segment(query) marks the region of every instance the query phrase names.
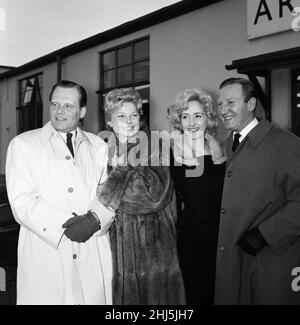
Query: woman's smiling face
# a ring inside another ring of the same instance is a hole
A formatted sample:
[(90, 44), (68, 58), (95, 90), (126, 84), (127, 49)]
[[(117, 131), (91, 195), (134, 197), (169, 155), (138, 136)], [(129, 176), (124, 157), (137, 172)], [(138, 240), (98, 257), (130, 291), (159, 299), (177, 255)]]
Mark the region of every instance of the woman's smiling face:
[(140, 116), (135, 105), (131, 102), (124, 102), (120, 108), (112, 114), (112, 118), (110, 123), (109, 123), (112, 128), (119, 138), (119, 140), (123, 139), (124, 140), (133, 135), (137, 133), (140, 127)]
[(197, 101), (190, 101), (187, 105), (187, 109), (182, 112), (181, 117), (181, 122), (182, 128), (184, 133), (190, 135), (194, 138), (196, 138), (206, 130), (207, 124), (207, 117), (205, 113), (203, 105), (201, 104)]

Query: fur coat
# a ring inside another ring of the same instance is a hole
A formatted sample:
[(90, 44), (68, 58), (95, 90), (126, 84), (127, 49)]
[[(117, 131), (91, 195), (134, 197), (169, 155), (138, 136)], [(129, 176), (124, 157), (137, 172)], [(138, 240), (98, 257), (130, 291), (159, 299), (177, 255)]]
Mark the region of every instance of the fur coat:
[[(152, 166), (153, 158), (159, 158), (159, 152), (155, 151), (150, 155), (148, 150), (149, 146), (149, 136), (142, 133), (143, 137), (136, 137), (125, 144), (120, 144), (116, 141), (109, 141), (109, 156), (111, 164), (113, 159), (123, 157), (122, 164), (118, 164), (113, 167), (109, 166), (109, 175), (99, 195), (99, 200), (104, 204), (116, 210), (115, 220), (110, 229), (110, 236), (113, 259), (113, 304), (122, 305), (178, 305), (185, 304), (185, 294), (183, 282), (178, 260), (176, 240), (176, 202), (169, 168), (165, 166)], [(132, 156), (139, 158), (138, 163), (133, 163)]]

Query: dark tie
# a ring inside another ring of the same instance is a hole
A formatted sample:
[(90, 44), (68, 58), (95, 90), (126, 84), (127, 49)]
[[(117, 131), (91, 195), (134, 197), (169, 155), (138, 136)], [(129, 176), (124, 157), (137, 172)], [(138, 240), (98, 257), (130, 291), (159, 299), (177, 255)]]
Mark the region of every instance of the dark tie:
[(239, 139), (241, 136), (242, 135), (237, 133), (234, 135), (234, 139), (232, 147), (232, 151), (234, 152), (237, 148), (239, 144), (240, 144)]
[(73, 134), (71, 133), (67, 133), (67, 146), (69, 149), (73, 157), (74, 157), (74, 152), (72, 142), (72, 138)]

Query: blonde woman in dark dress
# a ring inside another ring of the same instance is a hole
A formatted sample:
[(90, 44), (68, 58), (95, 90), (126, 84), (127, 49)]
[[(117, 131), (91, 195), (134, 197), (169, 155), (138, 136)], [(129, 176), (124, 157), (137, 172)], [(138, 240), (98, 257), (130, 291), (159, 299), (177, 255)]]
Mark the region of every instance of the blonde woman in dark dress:
[(183, 141), (175, 141), (171, 155), (171, 172), (174, 182), (177, 195), (178, 221), (179, 236), (178, 241), (178, 247), (180, 266), (183, 274), (188, 304), (207, 305), (213, 304), (215, 273), (215, 265), (218, 235), (219, 218), (226, 158), (221, 142), (216, 137), (217, 114), (213, 107), (211, 97), (202, 90), (189, 89), (177, 94), (174, 104), (168, 108), (168, 116), (175, 131), (175, 138), (179, 138)]

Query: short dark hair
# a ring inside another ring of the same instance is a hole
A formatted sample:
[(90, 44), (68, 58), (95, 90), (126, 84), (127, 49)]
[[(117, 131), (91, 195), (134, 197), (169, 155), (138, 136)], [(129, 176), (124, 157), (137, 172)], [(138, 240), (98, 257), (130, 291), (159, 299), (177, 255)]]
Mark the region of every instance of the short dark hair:
[(257, 99), (257, 92), (253, 83), (246, 79), (242, 78), (228, 78), (222, 82), (219, 88), (221, 89), (227, 86), (237, 84), (241, 85), (244, 97), (244, 101), (247, 102), (253, 97), (256, 99)]
[(76, 88), (79, 94), (79, 100), (80, 108), (86, 106), (87, 104), (87, 95), (85, 90), (84, 87), (74, 82), (67, 80), (63, 80), (57, 83), (53, 86), (49, 96), (49, 100), (51, 103), (53, 93), (57, 87), (68, 88)]

